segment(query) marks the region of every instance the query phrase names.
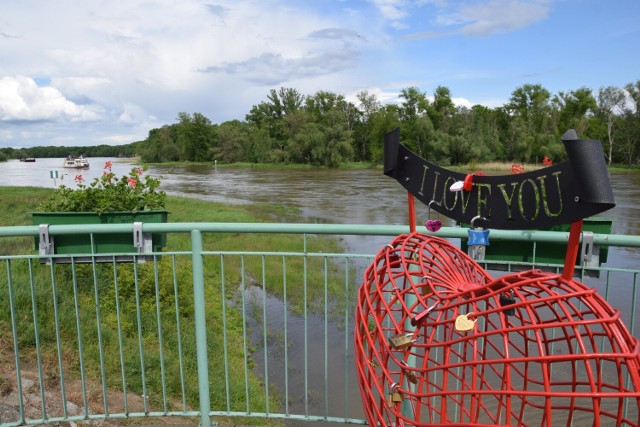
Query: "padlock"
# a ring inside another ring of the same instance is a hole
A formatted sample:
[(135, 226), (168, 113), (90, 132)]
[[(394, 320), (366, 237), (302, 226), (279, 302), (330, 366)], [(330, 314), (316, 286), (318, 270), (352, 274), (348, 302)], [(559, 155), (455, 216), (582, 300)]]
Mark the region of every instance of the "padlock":
[(425, 226), (429, 232), (436, 232), (441, 228), (442, 224), (442, 223), (439, 217), (439, 212), (438, 214), (438, 218), (436, 219), (431, 219), (431, 205), (436, 202), (433, 199), (428, 205), (428, 219), (425, 223)]
[(413, 384), (417, 384), (418, 383), (418, 379), (414, 372), (410, 369), (408, 365), (405, 361), (401, 361), (402, 365), (403, 365), (401, 368), (407, 379), (407, 380)]
[(397, 350), (404, 349), (412, 346), (413, 342), (406, 334), (400, 334), (389, 338), (389, 341), (392, 347)]
[(395, 383), (390, 386), (390, 392), (388, 396), (388, 406), (392, 406), (396, 403), (402, 402), (404, 398), (402, 394), (398, 389), (398, 385), (399, 384)]
[(432, 294), (433, 293), (433, 289), (428, 282), (423, 283), (420, 288), (421, 290), (421, 295), (424, 296), (428, 296)]
[[(515, 304), (515, 297), (514, 297), (512, 292), (505, 292), (500, 295), (499, 300), (501, 306), (504, 307), (511, 306), (509, 305)], [(503, 310), (503, 313), (508, 316), (512, 316), (515, 315), (515, 308), (508, 308)]]
[(428, 276), (424, 276), (424, 281), (420, 283), (417, 284), (420, 288), (420, 292), (423, 296), (427, 296), (432, 294), (433, 292), (433, 288), (431, 287), (431, 283), (433, 280)]
[(424, 296), (428, 296), (434, 292), (432, 285), (434, 279), (428, 276), (424, 276), (423, 279), (425, 280), (417, 285), (420, 287), (421, 293)]
[(476, 319), (470, 319), (469, 317), (473, 315), (473, 313), (466, 314), (461, 314), (457, 316), (455, 322), (454, 327), (456, 331), (465, 333), (471, 331), (475, 325)]
[(468, 241), (468, 254), (475, 260), (484, 260), (486, 251), (486, 246), (489, 246), (489, 236), (490, 230), (488, 229), (479, 228), (475, 229), (471, 228), (468, 231), (469, 240)]
[(412, 326), (417, 326), (421, 324), (427, 317), (432, 310), (438, 305), (440, 301), (436, 301), (436, 302), (425, 310), (414, 317), (412, 318), (410, 322)]
[(390, 265), (394, 265), (399, 264), (400, 259), (398, 255), (395, 251), (395, 249), (392, 245), (388, 244), (386, 245), (389, 249), (389, 261)]

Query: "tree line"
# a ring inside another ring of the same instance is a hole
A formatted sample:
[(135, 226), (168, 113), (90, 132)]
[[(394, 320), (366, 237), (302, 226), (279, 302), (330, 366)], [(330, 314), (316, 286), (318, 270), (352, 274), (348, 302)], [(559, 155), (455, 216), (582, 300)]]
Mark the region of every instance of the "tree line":
[(17, 149), (8, 147), (0, 148), (0, 160), (27, 158), (31, 157), (36, 158), (53, 158), (84, 155), (86, 157), (131, 157), (136, 155), (138, 142), (129, 144), (114, 146), (108, 145), (86, 146), (75, 146), (71, 147), (63, 146), (41, 146)]
[[(85, 156), (140, 155), (145, 162), (194, 161), (300, 164), (335, 167), (344, 162), (381, 162), (383, 154), (383, 134), (397, 126), (401, 128), (401, 142), (423, 157), (443, 165), (451, 165), (493, 161), (540, 163), (545, 155), (556, 161), (564, 160), (565, 152), (560, 137), (567, 129), (575, 129), (582, 139), (600, 139), (607, 162), (629, 165), (640, 163), (640, 80), (622, 87), (602, 87), (595, 92), (588, 87), (553, 94), (539, 84), (526, 84), (515, 89), (505, 105), (494, 108), (478, 105), (472, 107), (456, 106), (447, 87), (438, 86), (431, 96), (415, 87), (404, 88), (400, 93), (400, 103), (384, 104), (373, 94), (365, 90), (358, 93), (356, 103), (347, 101), (343, 95), (325, 91), (306, 96), (293, 88), (271, 89), (263, 101), (253, 106), (243, 120), (231, 120), (217, 125), (200, 113), (178, 113), (177, 123), (150, 130), (146, 140), (122, 146), (80, 147)], [(31, 157), (54, 157), (46, 154), (56, 152), (56, 158), (70, 154), (66, 147), (35, 147), (18, 151)]]

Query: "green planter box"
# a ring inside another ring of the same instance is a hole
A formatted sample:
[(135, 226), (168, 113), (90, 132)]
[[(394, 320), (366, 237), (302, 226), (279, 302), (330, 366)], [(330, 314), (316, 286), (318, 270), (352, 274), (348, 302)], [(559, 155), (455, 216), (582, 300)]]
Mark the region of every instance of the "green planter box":
[[(133, 233), (110, 233), (108, 234), (94, 234), (92, 243), (90, 234), (57, 235), (53, 240), (54, 254), (59, 255), (106, 254), (130, 254), (138, 252), (133, 240)], [(144, 211), (139, 213), (123, 212), (105, 212), (99, 215), (92, 212), (32, 212), (32, 225), (44, 224), (53, 225), (117, 224), (139, 222), (148, 223), (167, 223), (168, 211)], [(166, 233), (151, 233), (151, 247), (153, 252), (160, 252), (166, 244)], [(133, 261), (133, 256), (118, 256), (117, 261)], [(110, 256), (105, 257), (96, 257), (96, 261), (110, 262), (114, 258)], [(75, 262), (92, 262), (92, 257), (75, 258)], [(70, 258), (55, 258), (55, 262), (70, 262)], [(35, 243), (39, 248), (39, 236)], [(139, 256), (140, 260), (145, 259)]]

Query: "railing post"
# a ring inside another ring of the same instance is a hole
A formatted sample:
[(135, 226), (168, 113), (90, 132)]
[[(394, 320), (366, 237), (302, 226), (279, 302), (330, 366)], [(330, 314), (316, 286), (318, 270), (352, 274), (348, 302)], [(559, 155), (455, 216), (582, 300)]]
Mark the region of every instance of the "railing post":
[(199, 391), (200, 413), (200, 427), (211, 427), (210, 412), (210, 402), (207, 347), (207, 338), (205, 308), (204, 275), (202, 252), (202, 234), (200, 230), (191, 230), (192, 259), (192, 265), (194, 296), (194, 310), (196, 337), (197, 364)]

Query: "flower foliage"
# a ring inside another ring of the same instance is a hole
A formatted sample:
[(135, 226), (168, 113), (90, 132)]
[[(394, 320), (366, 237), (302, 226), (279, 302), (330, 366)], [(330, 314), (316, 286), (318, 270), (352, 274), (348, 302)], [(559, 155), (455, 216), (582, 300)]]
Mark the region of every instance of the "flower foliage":
[(62, 185), (57, 188), (49, 199), (38, 206), (38, 211), (49, 212), (94, 212), (101, 213), (111, 211), (122, 211), (135, 212), (164, 209), (166, 200), (166, 192), (159, 190), (160, 180), (149, 176), (142, 177), (147, 168), (133, 167), (129, 174), (118, 178), (112, 170), (112, 161), (107, 161), (102, 176), (87, 184), (82, 175), (76, 175), (74, 179), (77, 185), (77, 190)]

